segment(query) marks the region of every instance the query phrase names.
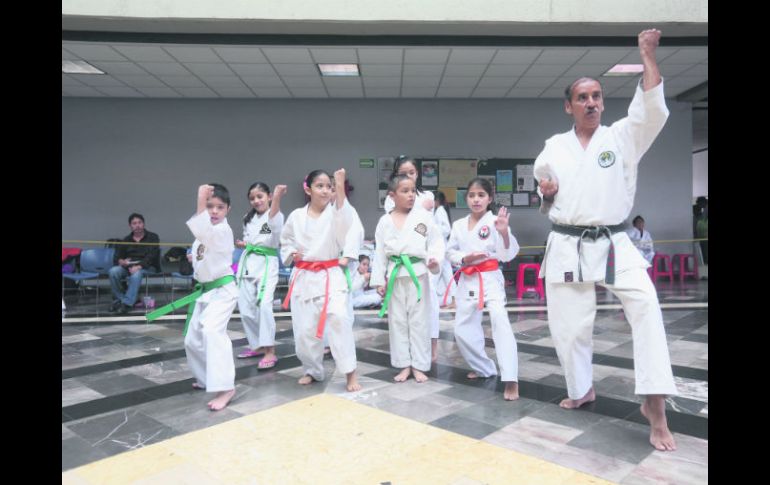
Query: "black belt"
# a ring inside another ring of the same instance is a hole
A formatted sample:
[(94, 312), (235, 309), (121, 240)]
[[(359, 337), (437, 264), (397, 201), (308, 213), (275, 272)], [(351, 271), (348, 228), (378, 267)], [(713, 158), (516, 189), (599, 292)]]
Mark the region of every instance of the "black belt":
[(552, 226), (552, 231), (562, 234), (578, 237), (577, 247), (578, 255), (578, 281), (582, 283), (582, 269), (580, 259), (582, 247), (582, 239), (587, 238), (594, 240), (594, 241), (603, 236), (610, 240), (610, 245), (607, 259), (605, 267), (605, 283), (610, 284), (614, 284), (615, 274), (615, 254), (614, 245), (611, 238), (611, 235), (625, 230), (626, 225), (622, 224), (607, 226), (583, 226), (563, 225), (554, 223)]

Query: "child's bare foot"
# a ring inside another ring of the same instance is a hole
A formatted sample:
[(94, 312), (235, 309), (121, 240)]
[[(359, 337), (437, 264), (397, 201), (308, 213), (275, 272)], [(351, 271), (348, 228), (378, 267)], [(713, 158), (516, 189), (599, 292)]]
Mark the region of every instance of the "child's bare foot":
[(646, 419), (650, 422), (651, 431), (650, 436), (650, 442), (658, 451), (672, 451), (676, 450), (676, 445), (673, 436), (667, 426), (667, 422), (665, 414), (665, 397), (662, 395), (648, 395), (641, 406), (641, 412)]
[(357, 377), (354, 370), (346, 375), (347, 377), (347, 383), (346, 388), (348, 392), (353, 392), (361, 390), (361, 385), (357, 382)]
[(519, 394), (518, 383), (515, 381), (509, 381), (505, 383), (504, 394), (504, 400), (509, 401), (513, 401), (519, 399)]
[(568, 409), (575, 409), (581, 406), (586, 403), (595, 401), (595, 394), (594, 389), (592, 386), (587, 393), (581, 398), (577, 400), (567, 398), (561, 401), (559, 405), (561, 408)]
[(303, 375), (297, 382), (301, 385), (308, 385), (316, 381), (312, 376), (308, 375)]
[(208, 403), (209, 409), (212, 411), (218, 411), (224, 409), (228, 404), (235, 394), (235, 390), (233, 388), (232, 390), (219, 392), (213, 400)]
[(428, 376), (422, 372), (418, 370), (413, 368), (412, 371), (415, 379), (418, 383), (422, 383), (428, 381)]
[(398, 374), (394, 377), (394, 381), (399, 382), (405, 382), (408, 378), (412, 370), (412, 368), (410, 367), (406, 367)]
[(197, 382), (193, 382), (192, 387), (196, 390), (205, 390), (205, 386), (202, 385)]
[(437, 338), (433, 338), (432, 340), (431, 338), (432, 355), (431, 362), (434, 363), (437, 361), (438, 353), (437, 355), (438, 340)]
[(476, 372), (472, 371), (467, 374), (467, 378), (473, 380), (478, 379), (479, 377), (479, 376)]

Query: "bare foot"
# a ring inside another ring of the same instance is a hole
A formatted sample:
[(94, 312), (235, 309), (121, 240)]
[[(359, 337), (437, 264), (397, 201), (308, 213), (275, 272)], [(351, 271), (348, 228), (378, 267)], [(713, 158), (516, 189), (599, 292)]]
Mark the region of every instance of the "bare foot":
[(467, 374), (467, 378), (472, 380), (480, 378), (479, 377), (479, 376), (476, 372), (472, 371)]
[(431, 362), (434, 363), (437, 361), (438, 353), (437, 355), (438, 339), (434, 337), (431, 341), (432, 355)]
[(348, 392), (353, 392), (361, 390), (362, 386), (358, 383), (357, 378), (354, 370), (346, 375), (347, 377), (347, 383), (346, 388)]
[(312, 376), (308, 375), (303, 375), (297, 382), (301, 385), (308, 385), (316, 381)]
[(509, 381), (505, 383), (504, 394), (504, 400), (509, 401), (513, 401), (519, 399), (519, 394), (518, 383), (515, 381)]
[(412, 371), (416, 382), (421, 383), (428, 381), (428, 376), (422, 372), (418, 370), (413, 368)]
[(228, 404), (235, 394), (235, 390), (233, 388), (232, 390), (219, 392), (213, 400), (208, 403), (209, 409), (212, 411), (218, 411), (224, 409)]
[(665, 414), (665, 397), (662, 395), (648, 395), (640, 408), (644, 417), (648, 419), (651, 429), (650, 438), (650, 442), (658, 451), (672, 451), (676, 450), (676, 445), (673, 436), (667, 426), (667, 422)]
[(197, 382), (193, 382), (192, 387), (196, 390), (205, 390), (205, 386), (202, 385)]
[(412, 368), (410, 367), (406, 367), (398, 374), (394, 377), (394, 381), (399, 382), (403, 382), (407, 380), (412, 370)]
[(595, 394), (594, 389), (592, 386), (587, 393), (581, 398), (577, 400), (567, 398), (561, 401), (559, 405), (561, 408), (568, 409), (575, 409), (581, 406), (586, 403), (595, 401)]

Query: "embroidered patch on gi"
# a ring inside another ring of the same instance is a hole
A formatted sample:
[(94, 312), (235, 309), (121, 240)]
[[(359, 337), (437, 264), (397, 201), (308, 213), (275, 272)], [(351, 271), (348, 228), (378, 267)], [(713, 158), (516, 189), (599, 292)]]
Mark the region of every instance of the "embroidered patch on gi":
[(599, 155), (598, 159), (598, 163), (601, 167), (606, 168), (610, 167), (615, 163), (616, 159), (614, 152), (610, 151), (604, 151)]
[(200, 244), (197, 250), (196, 255), (196, 260), (199, 261), (203, 260), (204, 256), (205, 249), (206, 249), (204, 245), (202, 244)]
[(260, 230), (259, 234), (271, 234), (272, 232), (268, 224), (266, 223), (264, 223)]
[(479, 238), (483, 240), (487, 239), (490, 236), (491, 232), (489, 226), (485, 225), (479, 229), (478, 234)]
[(564, 274), (564, 278), (565, 282), (573, 282), (573, 272), (565, 272)]
[(427, 231), (427, 227), (425, 224), (421, 223), (419, 223), (414, 229), (416, 232), (423, 236), (426, 236)]
[(469, 295), (470, 297), (474, 297), (475, 296), (475, 292), (473, 291), (469, 291)]

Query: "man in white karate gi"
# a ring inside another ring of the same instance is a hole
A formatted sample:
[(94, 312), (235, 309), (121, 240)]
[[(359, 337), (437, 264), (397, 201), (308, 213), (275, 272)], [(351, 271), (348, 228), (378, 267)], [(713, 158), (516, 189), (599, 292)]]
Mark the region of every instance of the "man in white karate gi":
[(632, 330), (636, 394), (646, 395), (640, 411), (651, 424), (650, 442), (658, 451), (676, 450), (674, 439), (668, 428), (665, 413), (665, 396), (677, 394), (672, 372), (660, 307), (655, 289), (646, 272), (647, 264), (631, 242), (622, 225), (633, 207), (639, 161), (661, 131), (669, 114), (664, 98), (663, 85), (655, 55), (661, 32), (651, 28), (638, 34), (638, 44), (644, 71), (628, 111), (628, 116), (607, 127), (599, 123), (604, 108), (602, 87), (596, 79), (579, 78), (566, 89), (565, 111), (574, 118), (573, 130), (549, 138), (535, 163), (534, 173), (543, 199), (541, 209), (553, 223), (540, 276), (546, 279), (549, 326), (558, 356), (565, 373), (569, 397), (560, 403), (561, 408), (573, 409), (596, 399), (592, 379), (592, 332), (596, 309), (595, 284), (603, 285), (620, 299)]

